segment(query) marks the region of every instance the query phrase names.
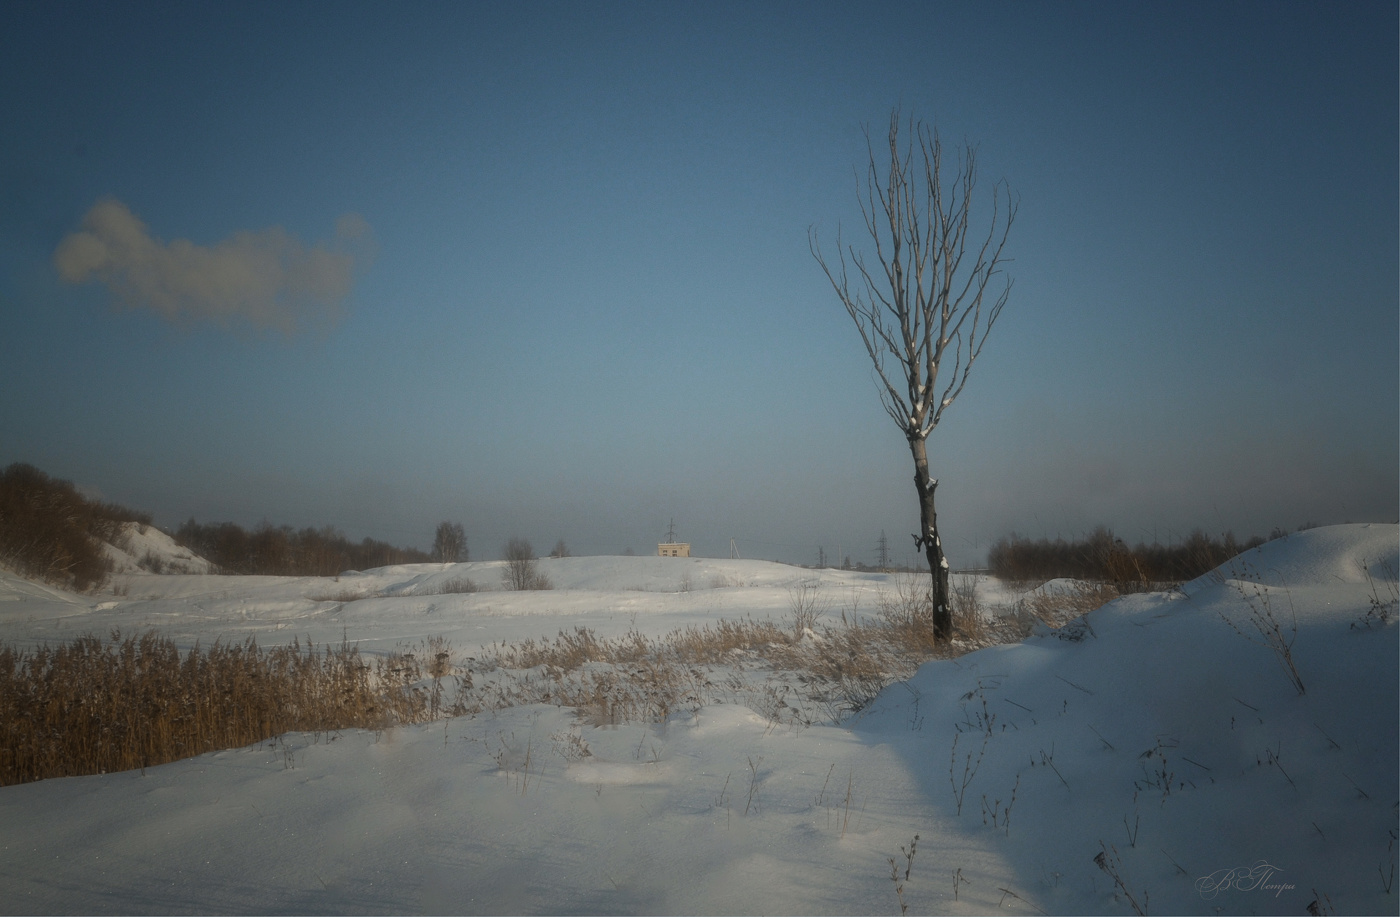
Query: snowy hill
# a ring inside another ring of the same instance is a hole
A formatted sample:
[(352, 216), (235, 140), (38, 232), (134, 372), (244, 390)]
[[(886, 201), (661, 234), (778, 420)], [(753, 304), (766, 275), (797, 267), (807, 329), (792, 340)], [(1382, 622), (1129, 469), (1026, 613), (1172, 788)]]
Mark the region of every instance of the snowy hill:
[(113, 573), (201, 574), (211, 572), (214, 565), (175, 542), (168, 534), (152, 526), (128, 522), (122, 524), (122, 531), (111, 543), (103, 545), (104, 551), (113, 562)]
[[(962, 658), (956, 665), (930, 664), (905, 688), (889, 690), (854, 729), (900, 744), (930, 797), (951, 797), (974, 762), (961, 817), (1003, 827), (1000, 847), (1018, 874), (1049, 877), (1036, 905), (1052, 913), (1107, 908), (1102, 892), (1117, 892), (1118, 904), (1173, 912), (1300, 913), (1322, 891), (1344, 912), (1392, 912), (1397, 795), (1397, 657), (1394, 572), (1397, 568), (1395, 526), (1341, 526), (1305, 532), (1261, 546), (1175, 593), (1124, 597), (1086, 616), (1083, 623)], [(1268, 614), (1278, 623), (1305, 693), (1297, 691), (1280, 652), (1270, 648)], [(1366, 620), (1374, 600), (1390, 603), (1390, 624)]]
[[(702, 706), (659, 723), (588, 727), (566, 709), (539, 703), (378, 734), (299, 735), (139, 771), (0, 788), (0, 913), (199, 911), (342, 913), (837, 913), (1017, 913), (1307, 913), (1396, 913), (1400, 652), (1396, 615), (1397, 526), (1353, 525), (1310, 530), (1264, 545), (1176, 592), (1126, 596), (1062, 628), (922, 667), (910, 681), (890, 686), (854, 719), (806, 728), (785, 724), (759, 702)], [(155, 628), (185, 644), (255, 634), (261, 642), (349, 639), (372, 651), (444, 634), (463, 657), (483, 645), (586, 625), (604, 636), (738, 618), (781, 619), (794, 586), (817, 583), (830, 601), (828, 613), (870, 614), (889, 578), (734, 560), (582, 557), (540, 561), (555, 590), (530, 593), (500, 591), (501, 564), (412, 565), (323, 578), (119, 575), (114, 596), (68, 596), (6, 579), (0, 595), (0, 639), (24, 646), (90, 632)], [(1016, 598), (997, 583), (979, 586), (990, 611)], [(468, 578), (479, 592), (441, 591)]]

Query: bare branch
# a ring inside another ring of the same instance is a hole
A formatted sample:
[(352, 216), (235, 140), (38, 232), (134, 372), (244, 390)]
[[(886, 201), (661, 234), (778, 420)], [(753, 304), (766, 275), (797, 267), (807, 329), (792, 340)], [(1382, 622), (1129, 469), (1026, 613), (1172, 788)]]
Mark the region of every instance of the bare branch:
[(1003, 218), (1002, 183), (994, 184), (986, 235), (974, 227), (974, 192), (977, 182), (977, 150), (965, 142), (948, 161), (938, 131), (910, 117), (901, 147), (901, 116), (897, 109), (890, 115), (887, 161), (883, 147), (879, 155), (868, 127), (864, 129), (868, 157), (863, 188), (857, 177), (857, 200), (872, 247), (870, 263), (854, 246), (843, 246), (838, 232), (839, 274), (823, 258), (814, 229), (809, 231), (809, 247), (858, 330), (879, 381), (880, 402), (906, 438), (914, 457), (921, 512), (921, 530), (914, 542), (927, 552), (933, 579), (934, 631), (944, 640), (952, 632), (947, 601), (947, 565), (937, 531), (934, 497), (937, 481), (929, 473), (925, 441), (963, 389), (992, 329), (1009, 299), (1010, 279), (998, 293), (990, 288), (1008, 260), (1003, 253), (1019, 204), (1007, 188)]
[[(858, 329), (881, 384), (881, 401), (906, 436), (927, 437), (940, 421), (944, 411), (960, 395), (1009, 294), (1010, 281), (988, 307), (984, 300), (990, 285), (1005, 263), (1004, 250), (1018, 206), (1008, 190), (1003, 217), (1002, 182), (994, 186), (987, 234), (970, 245), (974, 192), (978, 177), (976, 148), (967, 143), (958, 149), (951, 179), (945, 172), (945, 149), (936, 130), (911, 118), (903, 147), (900, 141), (900, 112), (891, 114), (888, 136), (888, 160), (877, 154), (869, 129), (865, 128), (868, 158), (864, 186), (857, 198), (878, 268), (873, 271), (854, 246), (843, 247), (838, 235), (839, 277), (830, 268), (818, 248), (815, 232), (809, 232), (809, 246)], [(938, 385), (949, 356), (953, 357), (952, 372)], [(856, 276), (848, 275), (848, 254)], [(898, 364), (887, 368), (887, 358)]]

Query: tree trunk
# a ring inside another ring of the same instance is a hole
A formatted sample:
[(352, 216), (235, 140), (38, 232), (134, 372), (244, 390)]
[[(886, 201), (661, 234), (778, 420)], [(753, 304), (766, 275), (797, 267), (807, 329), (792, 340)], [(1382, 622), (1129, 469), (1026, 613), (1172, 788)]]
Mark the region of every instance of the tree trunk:
[(915, 483), (920, 505), (920, 532), (915, 537), (916, 546), (924, 551), (932, 578), (931, 595), (932, 628), (937, 642), (950, 641), (952, 634), (952, 617), (949, 596), (949, 568), (938, 536), (935, 503), (935, 492), (938, 482), (929, 475), (925, 438), (911, 435), (909, 442), (915, 465)]

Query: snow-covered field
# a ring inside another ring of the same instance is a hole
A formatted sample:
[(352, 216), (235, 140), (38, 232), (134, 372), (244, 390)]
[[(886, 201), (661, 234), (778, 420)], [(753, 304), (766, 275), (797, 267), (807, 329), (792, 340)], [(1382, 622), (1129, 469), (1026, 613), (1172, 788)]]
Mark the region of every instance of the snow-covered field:
[[(658, 724), (584, 725), (568, 709), (534, 704), (389, 731), (294, 736), (136, 772), (50, 780), (0, 789), (0, 913), (900, 913), (902, 904), (915, 913), (1307, 913), (1396, 913), (1400, 655), (1395, 618), (1396, 525), (1349, 525), (1310, 530), (1265, 545), (1176, 592), (1125, 597), (1064, 628), (926, 666), (845, 721), (788, 726), (741, 703), (709, 704)], [(551, 592), (501, 592), (499, 562), (385, 568), (328, 579), (120, 573), (107, 594), (79, 597), (0, 573), (0, 641), (23, 647), (91, 633), (159, 631), (185, 646), (256, 636), (260, 644), (351, 641), (371, 653), (445, 636), (464, 666), (486, 646), (586, 627), (605, 637), (636, 630), (652, 637), (719, 618), (784, 619), (794, 587), (818, 582), (832, 618), (873, 612), (887, 577), (738, 560), (586, 557), (541, 560)], [(1250, 616), (1279, 621), (1304, 693)], [(978, 588), (990, 611), (1007, 608), (1016, 595), (992, 580)], [(473, 594), (435, 594), (462, 576), (484, 588)]]

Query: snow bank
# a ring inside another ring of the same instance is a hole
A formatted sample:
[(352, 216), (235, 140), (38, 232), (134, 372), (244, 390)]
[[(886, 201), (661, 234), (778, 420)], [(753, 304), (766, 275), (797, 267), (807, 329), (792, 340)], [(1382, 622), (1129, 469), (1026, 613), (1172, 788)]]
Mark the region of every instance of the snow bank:
[[(857, 731), (901, 747), (929, 799), (949, 802), (967, 778), (960, 819), (1002, 833), (1001, 849), (1023, 881), (1038, 877), (1037, 906), (1049, 912), (1109, 912), (1140, 905), (1172, 913), (1302, 913), (1321, 891), (1343, 912), (1393, 912), (1397, 814), (1397, 684), (1400, 680), (1394, 617), (1386, 627), (1364, 622), (1375, 593), (1361, 565), (1382, 569), (1396, 570), (1397, 530), (1392, 524), (1316, 529), (1263, 545), (1174, 593), (1124, 597), (1055, 632), (924, 667), (908, 685), (888, 688), (855, 725)], [(1283, 662), (1248, 618), (1250, 602), (1277, 615), (1306, 693), (1296, 691)], [(1262, 862), (1278, 887), (1266, 893), (1232, 870), (1252, 870)], [(1094, 859), (1108, 851), (1104, 861), (1128, 884), (1122, 888)]]
[(128, 522), (122, 524), (122, 530), (112, 543), (103, 545), (104, 551), (113, 562), (115, 573), (202, 574), (212, 572), (213, 564), (177, 543), (167, 534), (152, 526)]
[[(585, 726), (567, 710), (538, 705), (377, 734), (299, 735), (138, 772), (63, 779), (0, 790), (0, 913), (203, 911), (341, 913), (899, 913), (891, 858), (913, 913), (1303, 913), (1319, 895), (1335, 913), (1396, 913), (1398, 627), (1366, 614), (1393, 593), (1373, 576), (1397, 555), (1396, 525), (1314, 529), (1262, 547), (1177, 592), (1124, 597), (1055, 632), (924, 666), (910, 682), (889, 687), (853, 722), (802, 729), (781, 726), (744, 706), (708, 706), (656, 725)], [(782, 613), (789, 585), (816, 577), (833, 600), (869, 609), (889, 580), (747, 562), (648, 558), (570, 558), (540, 562), (559, 588), (551, 592), (427, 595), (437, 578), (466, 575), (487, 583), (491, 563), (376, 570), (332, 579), (129, 576), (130, 594), (105, 609), (78, 601), (85, 618), (35, 618), (29, 612), (67, 601), (7, 586), (18, 598), (0, 604), (0, 637), (61, 634), (114, 621), (207, 641), (242, 626), (269, 640), (309, 632), (376, 645), (447, 632), (457, 642), (543, 635), (574, 620), (599, 628), (667, 630), (685, 621)], [(1286, 626), (1305, 693), (1296, 691), (1275, 651), (1250, 635), (1249, 604), (1265, 597)], [(708, 575), (743, 583), (704, 588)]]

